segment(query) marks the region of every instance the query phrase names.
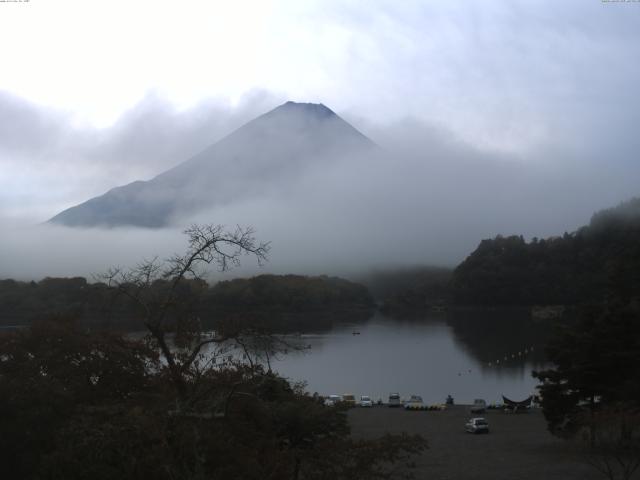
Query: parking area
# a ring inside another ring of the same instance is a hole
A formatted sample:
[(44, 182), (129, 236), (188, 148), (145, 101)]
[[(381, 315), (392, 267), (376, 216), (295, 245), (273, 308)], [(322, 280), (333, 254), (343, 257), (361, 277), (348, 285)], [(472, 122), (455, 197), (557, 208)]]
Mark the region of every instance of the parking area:
[[(354, 408), (348, 412), (353, 435), (362, 438), (376, 437), (387, 433), (419, 433), (429, 441), (429, 449), (417, 459), (417, 479), (496, 480), (557, 480), (580, 479), (587, 480), (603, 478), (594, 468), (586, 464), (569, 443), (554, 437), (547, 431), (545, 421), (541, 411), (534, 409), (527, 413), (511, 414), (495, 410), (489, 410), (481, 415), (469, 413), (469, 406), (453, 406), (444, 411), (406, 411), (401, 408), (392, 408), (377, 406), (373, 408)], [(475, 435), (464, 432), (464, 423), (473, 416), (482, 416), (489, 422), (490, 434)]]

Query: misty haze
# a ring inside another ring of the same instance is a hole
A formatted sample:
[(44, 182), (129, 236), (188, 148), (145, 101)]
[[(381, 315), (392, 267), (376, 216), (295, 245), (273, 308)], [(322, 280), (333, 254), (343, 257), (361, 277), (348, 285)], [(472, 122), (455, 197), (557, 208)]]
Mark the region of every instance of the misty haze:
[(629, 1), (374, 2), (150, 2), (0, 1), (0, 60), (0, 372), (0, 449), (4, 479), (119, 479), (234, 478), (243, 479), (546, 478), (553, 479), (640, 478), (640, 180), (639, 148), (640, 2)]
[[(245, 124), (190, 158), (174, 160), (177, 165), (146, 180), (142, 178), (108, 190), (67, 209), (25, 222), (14, 215), (4, 220), (9, 227), (3, 241), (3, 268), (6, 276), (29, 279), (52, 275), (86, 275), (151, 254), (170, 255), (179, 244), (168, 241), (191, 223), (216, 219), (216, 223), (252, 225), (274, 244), (273, 259), (265, 268), (269, 271), (352, 275), (375, 267), (418, 264), (457, 265), (481, 239), (500, 233), (542, 237), (572, 231), (588, 221), (593, 211), (633, 195), (637, 177), (626, 168), (602, 172), (587, 164), (577, 170), (574, 165), (535, 165), (506, 154), (479, 149), (433, 127), (412, 122), (375, 130), (368, 138), (324, 105), (287, 102)], [(14, 264), (27, 250), (38, 259), (30, 265)], [(102, 252), (98, 260), (93, 253), (96, 244)], [(151, 146), (143, 157), (157, 155)], [(135, 125), (127, 135), (135, 137)], [(158, 128), (157, 136), (162, 139), (163, 129)], [(58, 225), (75, 227), (61, 230)], [(131, 178), (124, 169), (122, 177)]]

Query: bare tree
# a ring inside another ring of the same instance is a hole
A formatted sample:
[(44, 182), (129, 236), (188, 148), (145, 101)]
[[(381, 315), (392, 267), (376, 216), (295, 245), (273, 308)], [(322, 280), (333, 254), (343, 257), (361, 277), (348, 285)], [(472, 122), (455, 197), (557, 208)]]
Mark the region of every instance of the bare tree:
[[(204, 332), (199, 318), (191, 303), (195, 292), (207, 283), (202, 280), (208, 266), (216, 265), (221, 272), (239, 265), (243, 256), (253, 256), (260, 266), (266, 260), (270, 247), (269, 243), (256, 242), (253, 228), (236, 227), (232, 232), (219, 225), (193, 225), (184, 231), (188, 239), (188, 248), (184, 254), (177, 254), (163, 261), (156, 258), (140, 262), (136, 267), (128, 269), (114, 268), (102, 276), (106, 283), (128, 298), (137, 306), (151, 339), (163, 355), (173, 383), (180, 397), (185, 398), (188, 392), (188, 379), (198, 375), (199, 361), (210, 362), (214, 355), (207, 360), (203, 358), (202, 351), (209, 344), (221, 345), (241, 334), (238, 326), (233, 323), (223, 323), (215, 332)], [(167, 334), (173, 334), (172, 342), (168, 340)]]
[(268, 373), (272, 372), (272, 362), (279, 359), (282, 354), (286, 354), (293, 351), (300, 352), (310, 349), (310, 345), (306, 344), (299, 339), (293, 336), (275, 335), (270, 332), (252, 327), (242, 330), (238, 336), (234, 338), (234, 342), (243, 352), (243, 356), (249, 363), (252, 367), (260, 365), (265, 368)]

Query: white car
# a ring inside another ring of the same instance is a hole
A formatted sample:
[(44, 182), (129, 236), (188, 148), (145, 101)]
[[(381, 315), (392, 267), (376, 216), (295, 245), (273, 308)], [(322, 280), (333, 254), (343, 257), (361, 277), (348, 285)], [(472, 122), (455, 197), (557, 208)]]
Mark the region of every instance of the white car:
[(360, 406), (363, 407), (371, 407), (373, 406), (373, 402), (370, 397), (366, 395), (362, 395), (360, 398)]
[(337, 395), (329, 395), (324, 401), (324, 405), (327, 406), (334, 406), (341, 402), (342, 400), (341, 396)]
[(476, 418), (471, 418), (465, 425), (465, 430), (470, 433), (489, 433), (489, 425), (485, 418), (478, 417)]

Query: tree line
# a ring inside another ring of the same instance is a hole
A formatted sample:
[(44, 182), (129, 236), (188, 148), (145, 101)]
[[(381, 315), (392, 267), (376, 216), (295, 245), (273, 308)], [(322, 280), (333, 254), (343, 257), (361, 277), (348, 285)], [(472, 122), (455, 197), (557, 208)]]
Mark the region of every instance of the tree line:
[[(351, 313), (358, 314), (371, 310), (373, 301), (365, 286), (336, 277), (289, 275), (260, 275), (255, 277), (222, 281), (212, 285), (201, 279), (185, 279), (176, 294), (181, 296), (183, 300), (197, 303), (188, 305), (205, 322), (220, 315), (241, 314), (258, 318), (275, 330), (282, 332), (315, 328), (330, 323), (330, 316)], [(37, 282), (24, 282), (12, 280), (0, 280), (0, 325), (26, 325), (39, 318), (50, 316), (73, 318), (86, 326), (117, 328), (129, 330), (140, 329), (140, 323), (135, 304), (102, 279), (92, 283), (81, 277), (68, 278), (46, 278)], [(162, 292), (170, 282), (166, 279), (156, 279), (148, 290)]]
[(607, 292), (615, 291), (627, 295), (638, 290), (640, 286), (640, 199), (633, 199), (617, 206), (594, 214), (589, 224), (572, 233), (546, 239), (533, 238), (529, 243), (521, 236), (501, 236), (481, 241), (478, 247), (454, 270), (451, 283), (452, 302), (457, 305), (497, 306), (562, 305), (579, 305), (597, 298), (603, 299)]

